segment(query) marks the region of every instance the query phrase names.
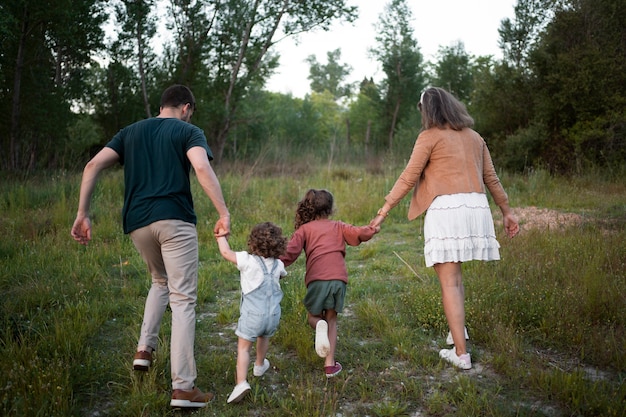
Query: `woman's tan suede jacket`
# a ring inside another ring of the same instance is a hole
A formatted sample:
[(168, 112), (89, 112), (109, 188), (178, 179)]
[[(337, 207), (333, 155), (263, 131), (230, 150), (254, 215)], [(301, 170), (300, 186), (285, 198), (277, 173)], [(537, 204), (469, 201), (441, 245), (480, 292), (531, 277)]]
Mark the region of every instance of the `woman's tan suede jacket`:
[(408, 164), (385, 199), (393, 209), (410, 190), (414, 190), (409, 207), (408, 216), (409, 220), (413, 220), (426, 211), (436, 196), (443, 195), (475, 192), (485, 193), (485, 184), (497, 205), (508, 204), (508, 197), (501, 184), (497, 175), (486, 143), (478, 133), (468, 127), (458, 132), (450, 128), (442, 129), (436, 127), (423, 131), (417, 138)]

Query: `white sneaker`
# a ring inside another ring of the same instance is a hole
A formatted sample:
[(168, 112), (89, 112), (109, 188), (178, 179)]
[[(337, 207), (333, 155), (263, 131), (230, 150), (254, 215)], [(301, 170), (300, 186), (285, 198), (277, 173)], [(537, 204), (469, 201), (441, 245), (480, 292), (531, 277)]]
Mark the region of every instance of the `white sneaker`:
[(319, 357), (325, 358), (329, 354), (330, 350), (330, 343), (328, 337), (328, 323), (324, 320), (319, 320), (316, 325), (315, 349)]
[(251, 388), (248, 382), (244, 380), (244, 382), (237, 384), (228, 398), (227, 403), (238, 403), (250, 392)]
[[(449, 330), (446, 340), (446, 344), (450, 345), (454, 345), (454, 342), (450, 331)], [(469, 337), (466, 326), (465, 328), (464, 326), (465, 338), (467, 340), (469, 340)]]
[(472, 365), (471, 364), (471, 358), (469, 353), (463, 354), (461, 356), (457, 356), (454, 348), (450, 349), (443, 349), (439, 352), (439, 356), (460, 369), (467, 370), (471, 369)]
[(259, 366), (255, 364), (253, 368), (253, 375), (259, 377), (263, 375), (268, 370), (270, 366), (270, 362), (266, 359), (264, 359), (264, 361), (263, 365)]

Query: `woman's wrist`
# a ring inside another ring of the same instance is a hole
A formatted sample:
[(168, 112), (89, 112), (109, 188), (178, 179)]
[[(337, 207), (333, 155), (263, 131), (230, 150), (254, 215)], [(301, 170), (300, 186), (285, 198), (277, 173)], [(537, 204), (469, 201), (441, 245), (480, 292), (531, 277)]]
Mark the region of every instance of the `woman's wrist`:
[(388, 211), (384, 211), (383, 208), (380, 208), (377, 213), (378, 216), (383, 216), (381, 217), (385, 218), (387, 217), (389, 213)]

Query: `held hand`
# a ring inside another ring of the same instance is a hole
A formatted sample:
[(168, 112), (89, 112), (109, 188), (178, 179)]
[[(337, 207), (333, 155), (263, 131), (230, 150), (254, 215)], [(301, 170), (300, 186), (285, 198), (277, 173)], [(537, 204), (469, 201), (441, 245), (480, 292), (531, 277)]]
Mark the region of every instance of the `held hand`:
[(225, 229), (221, 228), (218, 229), (218, 230), (214, 235), (216, 239), (222, 237), (227, 238), (229, 234)]
[(230, 217), (228, 216), (223, 216), (219, 218), (214, 227), (214, 233), (215, 237), (228, 236), (230, 233)]
[(87, 245), (91, 238), (91, 225), (89, 217), (77, 216), (71, 230), (71, 234), (74, 239), (78, 242), (83, 245)]
[(519, 233), (520, 227), (519, 229), (519, 224), (517, 218), (512, 214), (508, 214), (503, 217), (503, 223), (507, 236), (511, 238), (515, 237)]
[(380, 229), (381, 224), (384, 222), (385, 218), (385, 217), (381, 215), (377, 215), (375, 218), (370, 221), (369, 225), (376, 228)]

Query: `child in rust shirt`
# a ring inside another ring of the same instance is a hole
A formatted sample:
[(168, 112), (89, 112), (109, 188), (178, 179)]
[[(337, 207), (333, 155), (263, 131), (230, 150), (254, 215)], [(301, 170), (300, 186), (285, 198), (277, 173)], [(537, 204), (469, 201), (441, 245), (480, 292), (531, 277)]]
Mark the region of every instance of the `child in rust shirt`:
[(333, 196), (329, 191), (310, 189), (298, 204), (295, 219), (295, 231), (289, 242), (285, 254), (280, 257), (286, 267), (292, 264), (304, 250), (306, 258), (305, 284), (307, 288), (304, 304), (308, 312), (308, 323), (315, 331), (315, 348), (318, 355), (325, 359), (325, 373), (328, 378), (335, 377), (342, 369), (341, 364), (335, 360), (335, 352), (337, 337), (337, 314), (342, 312), (348, 279), (345, 261), (346, 244), (354, 246), (369, 240), (381, 229), (377, 226), (355, 226), (327, 218), (333, 213)]

